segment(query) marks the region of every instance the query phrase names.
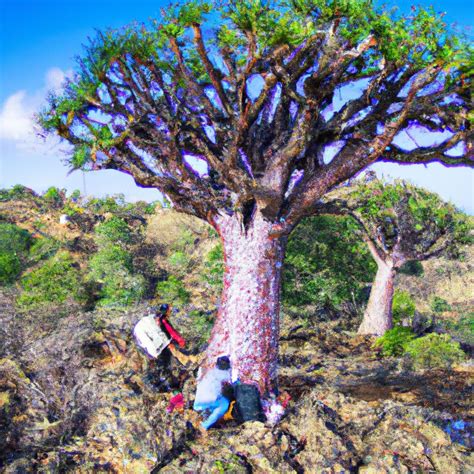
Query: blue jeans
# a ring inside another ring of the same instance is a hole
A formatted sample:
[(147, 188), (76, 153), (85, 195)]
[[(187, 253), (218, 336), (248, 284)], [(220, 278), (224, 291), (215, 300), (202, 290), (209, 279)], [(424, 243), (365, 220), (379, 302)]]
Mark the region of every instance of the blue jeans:
[(226, 413), (228, 409), (230, 404), (228, 399), (221, 395), (214, 401), (206, 403), (194, 403), (193, 409), (196, 411), (213, 410), (209, 416), (201, 425), (207, 430), (221, 418)]

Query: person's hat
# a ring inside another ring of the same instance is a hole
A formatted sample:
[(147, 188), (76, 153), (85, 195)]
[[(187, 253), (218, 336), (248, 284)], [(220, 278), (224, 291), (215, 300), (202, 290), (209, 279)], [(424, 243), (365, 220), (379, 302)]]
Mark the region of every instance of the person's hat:
[(159, 307), (159, 312), (163, 314), (167, 313), (169, 309), (169, 305), (167, 304), (161, 304)]

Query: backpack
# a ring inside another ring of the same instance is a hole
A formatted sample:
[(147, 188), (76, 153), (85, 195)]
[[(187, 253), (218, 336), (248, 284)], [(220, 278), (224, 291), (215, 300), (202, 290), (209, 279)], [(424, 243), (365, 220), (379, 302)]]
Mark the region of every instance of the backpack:
[(235, 403), (233, 407), (232, 416), (236, 420), (241, 422), (250, 421), (259, 421), (264, 422), (266, 419), (265, 415), (263, 411), (260, 399), (260, 394), (258, 389), (255, 385), (238, 383), (234, 385)]
[(171, 340), (165, 332), (160, 327), (156, 322), (153, 314), (140, 319), (133, 329), (133, 334), (136, 341), (140, 348), (144, 350), (146, 354), (153, 358), (157, 358), (161, 353), (169, 344)]

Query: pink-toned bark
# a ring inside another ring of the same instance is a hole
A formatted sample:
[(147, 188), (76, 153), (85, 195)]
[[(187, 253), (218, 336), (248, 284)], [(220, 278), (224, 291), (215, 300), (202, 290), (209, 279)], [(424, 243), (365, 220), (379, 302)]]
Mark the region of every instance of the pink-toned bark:
[(239, 380), (244, 383), (252, 383), (257, 384), (262, 395), (275, 390), (277, 375), (281, 271), (284, 255), (284, 244), (282, 239), (270, 237), (272, 225), (257, 212), (248, 228), (245, 230), (240, 216), (220, 216), (214, 221), (223, 242), (225, 260), (224, 287), (217, 319), (212, 332), (205, 360), (202, 366), (201, 377), (209, 368), (214, 367), (218, 356), (229, 356), (231, 363), (233, 381)]
[(388, 330), (392, 328), (392, 305), (394, 290), (394, 281), (395, 271), (393, 265), (390, 261), (385, 262), (377, 260), (378, 268), (377, 273), (372, 287), (369, 300), (363, 318), (363, 320), (358, 330), (358, 334), (373, 335), (382, 335)]

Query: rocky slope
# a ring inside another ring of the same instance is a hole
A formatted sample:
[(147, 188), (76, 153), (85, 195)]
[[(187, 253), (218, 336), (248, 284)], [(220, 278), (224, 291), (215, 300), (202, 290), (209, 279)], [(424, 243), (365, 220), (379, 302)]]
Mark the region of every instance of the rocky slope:
[[(469, 383), (472, 379), (472, 367), (464, 365), (449, 373), (433, 372), (412, 374), (397, 360), (380, 361), (374, 356), (368, 340), (340, 331), (337, 326), (308, 327), (298, 320), (284, 319), (281, 344), (281, 386), (293, 396), (285, 416), (276, 427), (253, 421), (241, 425), (229, 420), (203, 438), (195, 430), (199, 419), (191, 409), (193, 399), (195, 367), (185, 368), (173, 359), (156, 363), (147, 359), (137, 348), (131, 336), (133, 325), (145, 308), (122, 311), (71, 312), (42, 332), (30, 331), (27, 322), (19, 324), (11, 305), (12, 294), (3, 292), (1, 325), (9, 342), (21, 337), (17, 344), (2, 347), (0, 366), (0, 448), (3, 473), (109, 472), (113, 473), (182, 472), (220, 473), (224, 472), (393, 473), (425, 472), (454, 473), (472, 473), (474, 461), (468, 450), (472, 440), (469, 436)], [(173, 320), (186, 336), (191, 351), (197, 352), (200, 338), (188, 317), (182, 313)], [(183, 392), (185, 407), (170, 413), (167, 408), (175, 389)]]

